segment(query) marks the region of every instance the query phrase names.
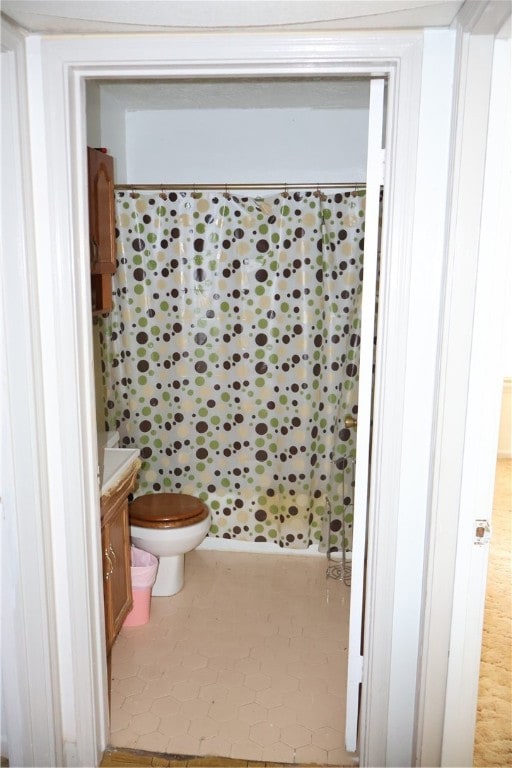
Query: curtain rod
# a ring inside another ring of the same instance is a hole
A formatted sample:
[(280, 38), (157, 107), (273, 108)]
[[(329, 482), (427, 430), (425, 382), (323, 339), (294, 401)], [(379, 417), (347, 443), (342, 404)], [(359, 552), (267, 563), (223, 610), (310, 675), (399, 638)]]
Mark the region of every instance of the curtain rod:
[(225, 192), (229, 192), (235, 190), (278, 190), (283, 191), (303, 189), (330, 189), (353, 188), (366, 188), (366, 182), (342, 183), (329, 182), (321, 184), (317, 183), (298, 183), (294, 184), (286, 183), (252, 183), (244, 184), (240, 183), (208, 184), (194, 184), (190, 183), (182, 184), (117, 184), (113, 186), (117, 190), (126, 190), (133, 191), (137, 190), (174, 191), (186, 191), (184, 190), (197, 191), (220, 190)]

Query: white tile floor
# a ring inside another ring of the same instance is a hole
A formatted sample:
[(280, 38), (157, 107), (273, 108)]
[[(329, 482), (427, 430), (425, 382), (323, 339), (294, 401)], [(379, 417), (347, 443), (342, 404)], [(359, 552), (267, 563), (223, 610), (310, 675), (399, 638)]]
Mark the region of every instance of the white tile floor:
[(340, 582), (325, 578), (326, 559), (315, 557), (216, 552), (204, 550), (187, 554), (184, 590), (170, 598), (152, 598), (150, 622), (144, 626), (122, 629), (112, 653), (111, 745), (184, 755), (212, 755), (250, 760), (338, 765), (356, 765), (355, 756), (344, 752), (344, 729), (349, 597), (349, 589)]

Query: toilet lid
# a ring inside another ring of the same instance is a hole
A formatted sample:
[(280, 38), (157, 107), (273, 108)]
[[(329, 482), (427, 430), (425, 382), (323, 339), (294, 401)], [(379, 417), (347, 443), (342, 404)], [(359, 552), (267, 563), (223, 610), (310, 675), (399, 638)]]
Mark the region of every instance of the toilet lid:
[(150, 493), (134, 500), (129, 506), (129, 512), (130, 524), (141, 527), (150, 528), (175, 528), (193, 525), (206, 519), (209, 514), (209, 509), (201, 500), (191, 495), (171, 493)]

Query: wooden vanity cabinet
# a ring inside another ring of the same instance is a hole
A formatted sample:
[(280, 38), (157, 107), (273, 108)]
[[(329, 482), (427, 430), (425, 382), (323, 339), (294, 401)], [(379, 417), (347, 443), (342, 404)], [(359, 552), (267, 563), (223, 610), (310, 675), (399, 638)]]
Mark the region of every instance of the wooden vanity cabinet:
[(132, 606), (132, 595), (131, 590), (129, 533), (127, 524), (128, 502), (126, 500), (117, 506), (113, 514), (102, 528), (103, 567), (104, 573), (104, 598), (107, 651), (109, 653), (123, 623)]
[(100, 314), (109, 312), (112, 308), (112, 284), (111, 277), (116, 268), (115, 209), (114, 186), (114, 169), (113, 158), (103, 151), (88, 147), (88, 184), (90, 260), (92, 306), (93, 314)]
[(107, 657), (127, 615), (132, 607), (131, 560), (129, 519), (128, 514), (128, 496), (135, 487), (135, 475), (131, 473), (111, 495), (101, 497), (102, 526), (101, 530), (103, 561), (104, 589), (104, 601)]

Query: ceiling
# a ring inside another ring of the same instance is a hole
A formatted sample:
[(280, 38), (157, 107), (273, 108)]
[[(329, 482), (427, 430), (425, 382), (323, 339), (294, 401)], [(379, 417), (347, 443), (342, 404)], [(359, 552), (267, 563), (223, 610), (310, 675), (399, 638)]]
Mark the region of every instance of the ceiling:
[(115, 0), (2, 0), (2, 12), (28, 32), (44, 34), (97, 34), (119, 32), (155, 32), (257, 29), (375, 29), (450, 26), (464, 4), (464, 0), (309, 0), (211, 0)]

